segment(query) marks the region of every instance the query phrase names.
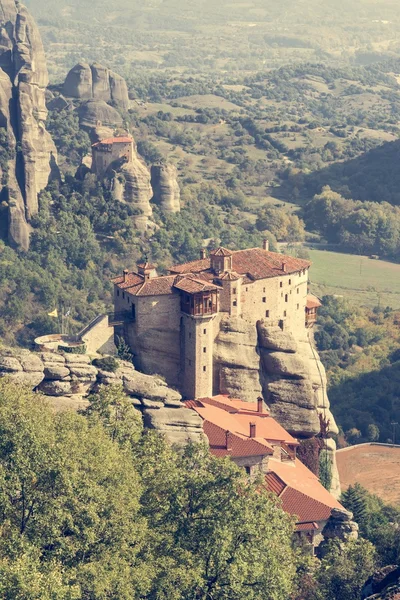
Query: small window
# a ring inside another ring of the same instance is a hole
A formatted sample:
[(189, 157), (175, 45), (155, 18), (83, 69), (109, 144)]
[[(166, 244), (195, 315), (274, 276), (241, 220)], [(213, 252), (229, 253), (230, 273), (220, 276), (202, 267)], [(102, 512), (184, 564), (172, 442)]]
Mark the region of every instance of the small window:
[(263, 303), (266, 303), (266, 297), (263, 297), (262, 299)]
[(119, 289), (118, 291), (117, 289), (117, 295), (119, 298), (120, 293)]
[(232, 293), (233, 291), (234, 296), (235, 295), (237, 290), (235, 289), (237, 288), (233, 288)]
[(192, 335), (189, 331), (189, 337), (188, 335), (189, 339), (191, 339)]
[(130, 298), (128, 295), (127, 299), (128, 305), (130, 302)]
[(206, 372), (207, 368), (206, 366), (203, 366), (203, 372)]
[(186, 302), (189, 302), (190, 300), (190, 296), (188, 295), (186, 295)]
[(300, 291), (298, 286), (297, 290), (297, 294), (299, 294), (299, 290)]
[(135, 304), (132, 304), (131, 308), (132, 310), (132, 317), (134, 321), (136, 318), (136, 308)]
[(280, 285), (281, 289), (283, 287), (283, 283), (281, 280)]
[(298, 310), (300, 305), (298, 303), (297, 306), (297, 310)]
[(244, 288), (246, 289), (246, 292), (248, 292), (248, 287)]
[(190, 367), (192, 364), (192, 362), (189, 358), (188, 363)]
[(125, 299), (125, 294), (123, 291), (122, 298)]
[(266, 312), (266, 316), (265, 314), (266, 318), (269, 318), (270, 314), (270, 312), (268, 309)]
[(244, 467), (245, 469), (246, 474), (250, 476), (251, 474), (251, 468), (250, 466), (246, 466)]
[(288, 294), (285, 294), (285, 302), (288, 302)]
[(237, 301), (235, 301), (237, 300), (233, 301), (233, 306), (236, 307), (237, 305)]
[(206, 353), (207, 352), (207, 348), (205, 347), (203, 347), (203, 353)]
[(284, 313), (284, 317), (288, 316), (287, 315), (287, 311), (285, 309)]
[(266, 292), (266, 288), (264, 286), (263, 290), (264, 294)]
[(206, 336), (207, 331), (205, 328), (203, 331), (204, 336), (205, 334)]
[(289, 285), (291, 285), (291, 279), (289, 279)]

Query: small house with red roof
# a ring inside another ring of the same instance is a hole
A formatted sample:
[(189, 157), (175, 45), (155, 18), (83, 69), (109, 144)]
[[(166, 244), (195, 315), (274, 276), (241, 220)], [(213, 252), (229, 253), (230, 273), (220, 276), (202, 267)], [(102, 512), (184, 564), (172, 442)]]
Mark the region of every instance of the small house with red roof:
[(317, 477), (297, 458), (296, 453), (299, 442), (294, 438), (268, 413), (261, 397), (254, 403), (245, 402), (222, 395), (186, 401), (186, 406), (197, 412), (203, 421), (203, 429), (209, 441), (211, 454), (220, 457), (229, 457), (238, 465), (243, 468), (250, 477), (264, 476), (266, 488), (280, 498), (283, 510), (296, 517), (296, 531), (298, 536), (305, 538), (315, 546), (321, 539), (322, 530), (330, 517), (333, 509), (343, 509), (339, 502), (322, 486)]
[(215, 342), (226, 319), (243, 320), (256, 329), (257, 323), (263, 321), (268, 325), (285, 329), (298, 336), (306, 335), (306, 310), (308, 299), (308, 274), (310, 263), (305, 260), (269, 251), (268, 241), (262, 247), (234, 251), (221, 247), (214, 250), (207, 256), (203, 249), (199, 260), (170, 267), (168, 275), (159, 276), (154, 266), (137, 265), (137, 269), (114, 279), (114, 309), (119, 318), (114, 323), (117, 327), (116, 333), (124, 337), (131, 349), (137, 368), (148, 373), (157, 373), (165, 377), (168, 384), (179, 389), (185, 398), (210, 397), (220, 392), (220, 378), (215, 357)]
[(134, 144), (132, 136), (117, 136), (104, 139), (92, 145), (92, 171), (99, 177), (103, 176), (112, 163), (130, 162), (133, 160)]

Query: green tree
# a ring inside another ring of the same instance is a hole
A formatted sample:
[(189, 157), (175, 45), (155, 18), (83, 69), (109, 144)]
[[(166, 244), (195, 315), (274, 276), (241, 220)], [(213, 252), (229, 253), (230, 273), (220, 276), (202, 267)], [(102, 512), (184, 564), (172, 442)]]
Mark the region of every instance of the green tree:
[(330, 457), (326, 449), (322, 449), (319, 456), (319, 476), (321, 484), (329, 491), (332, 485), (332, 465)]
[(320, 568), (317, 570), (316, 578), (319, 584), (319, 589), (322, 596), (321, 600), (359, 600), (361, 596), (361, 591), (365, 582), (374, 571), (376, 565), (375, 558), (375, 551), (373, 546), (370, 542), (363, 539), (359, 539), (343, 544), (333, 541), (329, 543), (328, 550), (321, 562)]
[(342, 493), (341, 498), (341, 502), (345, 508), (353, 513), (354, 520), (358, 523), (361, 528), (365, 525), (365, 521), (367, 516), (367, 504), (365, 496), (365, 491), (360, 484), (356, 483), (355, 485), (350, 485), (346, 491)]
[[(291, 590), (296, 560), (291, 545), (292, 520), (278, 508), (276, 498), (271, 498), (262, 484), (254, 484), (247, 481), (242, 471), (228, 459), (221, 461), (211, 456), (206, 446), (190, 444), (182, 454), (176, 453), (155, 435), (147, 434), (136, 455), (136, 462), (141, 473), (144, 488), (143, 513), (148, 516), (155, 535), (156, 575), (153, 591), (148, 597), (152, 599), (193, 598), (205, 600), (219, 600), (260, 599), (271, 600), (286, 599)], [(182, 585), (178, 594), (177, 585)]]

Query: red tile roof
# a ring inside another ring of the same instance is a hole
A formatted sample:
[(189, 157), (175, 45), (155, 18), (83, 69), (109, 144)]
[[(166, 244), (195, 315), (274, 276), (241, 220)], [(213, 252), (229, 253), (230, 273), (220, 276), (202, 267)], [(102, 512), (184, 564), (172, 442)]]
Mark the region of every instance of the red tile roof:
[[(258, 413), (258, 403), (248, 403), (222, 395), (206, 398), (185, 402), (186, 406), (193, 409), (202, 417), (204, 430), (209, 439), (211, 452), (217, 456), (245, 457), (260, 454), (257, 450), (260, 446), (269, 449), (275, 445), (296, 445), (297, 441), (267, 413)], [(297, 517), (299, 525), (298, 531), (311, 531), (319, 527), (315, 522), (327, 521), (333, 508), (342, 508), (340, 504), (321, 484), (316, 475), (297, 459), (284, 462), (270, 455), (268, 466), (268, 472), (265, 477), (266, 487), (281, 498), (283, 510)], [(231, 432), (232, 451), (227, 451), (227, 432)], [(256, 423), (255, 438), (250, 438), (250, 423)]]
[(256, 439), (262, 443), (268, 443), (273, 441), (283, 442), (293, 446), (298, 444), (297, 440), (290, 435), (280, 424), (267, 413), (257, 413), (257, 403), (248, 403), (237, 400), (230, 399), (225, 396), (214, 396), (216, 397), (199, 399), (196, 406), (190, 405), (203, 419), (213, 423), (233, 433), (247, 437), (250, 435), (250, 423), (256, 423)]
[[(260, 248), (255, 248), (244, 250), (232, 251), (232, 270), (241, 275), (249, 276), (253, 280), (263, 279), (290, 274), (309, 268), (311, 263), (305, 260), (272, 252), (266, 251)], [(207, 271), (211, 269), (211, 264), (210, 257), (171, 267), (170, 272), (175, 273), (199, 273), (203, 271)]]
[(117, 277), (111, 281), (119, 288), (127, 291), (130, 295), (137, 296), (146, 296), (167, 295), (173, 293), (173, 288), (176, 277), (175, 275), (155, 277), (145, 280), (144, 276), (134, 273), (130, 273), (125, 276)]
[(116, 137), (108, 138), (101, 140), (98, 142), (92, 145), (92, 147), (96, 147), (102, 145), (110, 145), (120, 143), (124, 143), (124, 144), (133, 142), (133, 138), (126, 136), (122, 136), (120, 137)]
[(219, 289), (219, 287), (206, 281), (199, 279), (191, 277), (183, 277), (178, 279), (175, 283), (174, 287), (178, 289), (186, 292), (190, 294), (211, 291), (215, 291)]
[(318, 308), (322, 306), (322, 304), (320, 300), (315, 296), (310, 294), (310, 295), (307, 296), (307, 301), (306, 308), (309, 309), (314, 308)]
[(271, 472), (267, 473), (266, 478), (267, 488), (278, 496), (283, 492), (286, 487), (286, 485), (275, 473), (271, 471)]
[(221, 247), (220, 247), (215, 250), (214, 250), (209, 254), (212, 256), (220, 256), (227, 257), (232, 256), (233, 252), (225, 248)]
[(300, 522), (320, 521), (324, 521), (329, 519), (333, 507), (323, 503), (299, 491), (289, 487), (287, 487), (280, 496), (283, 510), (288, 513), (296, 516)]
[[(204, 431), (208, 438), (210, 445), (210, 449), (213, 455), (220, 457), (230, 456), (235, 457), (266, 456), (273, 454), (273, 450), (270, 445), (255, 439), (233, 433), (209, 421), (204, 421), (203, 426)], [(229, 449), (227, 443), (227, 435), (229, 438)]]

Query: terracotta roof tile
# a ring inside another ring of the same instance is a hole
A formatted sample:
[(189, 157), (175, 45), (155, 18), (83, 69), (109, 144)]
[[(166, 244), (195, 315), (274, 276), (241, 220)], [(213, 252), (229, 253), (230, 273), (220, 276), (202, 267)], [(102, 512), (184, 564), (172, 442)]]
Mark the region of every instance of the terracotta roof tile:
[(136, 273), (129, 273), (125, 276), (120, 276), (116, 278), (112, 279), (112, 281), (118, 288), (123, 289), (127, 289), (138, 285), (144, 283), (144, 277)]
[[(262, 443), (258, 440), (243, 436), (234, 434), (234, 433), (206, 420), (203, 425), (203, 429), (209, 440), (210, 445), (210, 449), (213, 455), (221, 457), (225, 456), (238, 457), (261, 456), (273, 455), (273, 449), (268, 445)], [(230, 443), (230, 450), (227, 446), (227, 434), (228, 432)]]
[(211, 252), (210, 255), (213, 256), (220, 256), (227, 257), (232, 256), (233, 252), (225, 248), (221, 247), (219, 247)]
[(126, 136), (121, 136), (119, 137), (113, 137), (104, 139), (92, 145), (92, 147), (96, 147), (102, 145), (111, 145), (117, 143), (131, 143), (133, 142), (133, 138)]
[(328, 505), (318, 501), (318, 500), (290, 487), (287, 487), (280, 496), (283, 510), (288, 513), (293, 515), (297, 515), (299, 521), (303, 522), (322, 521), (329, 519), (332, 509), (333, 508)]
[(307, 301), (306, 308), (308, 309), (321, 307), (322, 305), (321, 301), (315, 296), (310, 294), (310, 295), (307, 296)]
[(206, 281), (191, 277), (184, 277), (179, 279), (175, 282), (174, 287), (178, 289), (186, 292), (190, 294), (202, 292), (213, 291), (220, 289), (215, 285)]
[(155, 277), (145, 280), (144, 276), (134, 273), (129, 273), (125, 276), (121, 276), (113, 279), (112, 282), (120, 289), (128, 291), (129, 294), (135, 296), (142, 296), (165, 295), (171, 294), (174, 292), (173, 287), (176, 277), (175, 275)]
[(272, 492), (279, 496), (283, 491), (286, 487), (286, 484), (273, 472), (268, 472), (265, 478), (267, 485), (267, 489)]
[(303, 523), (297, 523), (296, 526), (296, 531), (315, 531), (320, 529), (319, 525), (315, 522), (307, 522)]
[[(254, 248), (245, 250), (232, 251), (232, 270), (241, 275), (247, 276), (248, 280), (255, 280), (285, 275), (297, 272), (310, 267), (311, 263), (305, 260), (277, 253), (266, 251), (260, 248)], [(210, 257), (171, 267), (170, 271), (174, 273), (198, 273), (211, 269)], [(282, 267), (285, 263), (285, 268)]]

